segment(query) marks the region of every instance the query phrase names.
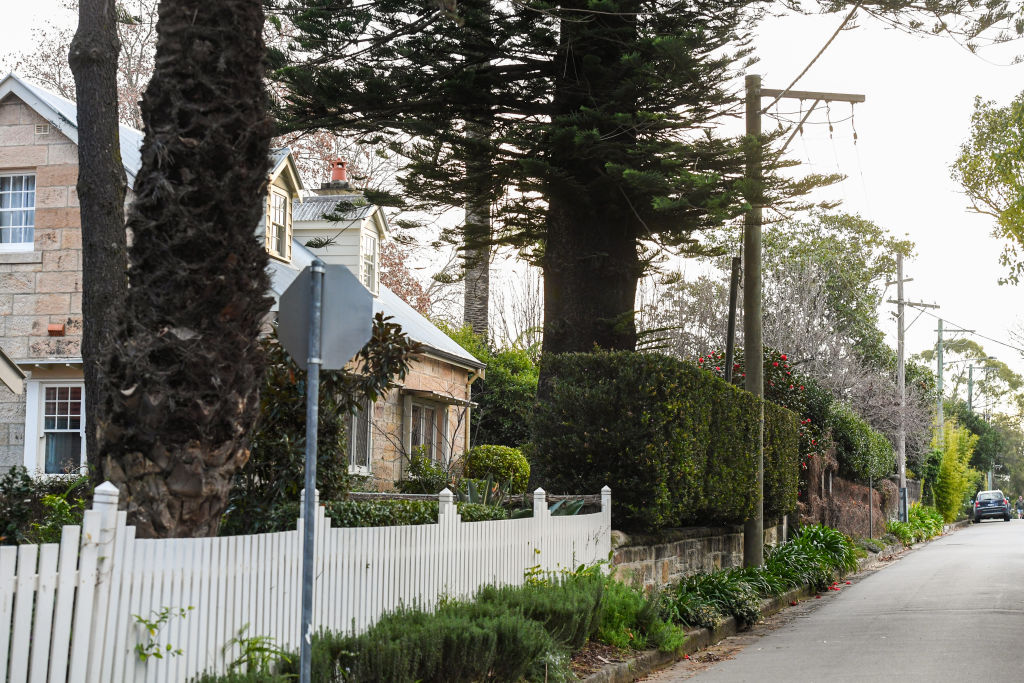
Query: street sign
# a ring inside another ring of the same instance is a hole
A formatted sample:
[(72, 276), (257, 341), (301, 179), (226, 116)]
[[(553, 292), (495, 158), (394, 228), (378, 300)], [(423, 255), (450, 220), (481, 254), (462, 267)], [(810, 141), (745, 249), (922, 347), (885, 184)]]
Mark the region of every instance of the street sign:
[[(343, 368), (372, 336), (373, 296), (344, 265), (325, 265), (322, 300), (321, 368), (330, 370)], [(311, 268), (306, 267), (279, 298), (278, 335), (280, 342), (301, 369), (307, 370), (310, 326)]]

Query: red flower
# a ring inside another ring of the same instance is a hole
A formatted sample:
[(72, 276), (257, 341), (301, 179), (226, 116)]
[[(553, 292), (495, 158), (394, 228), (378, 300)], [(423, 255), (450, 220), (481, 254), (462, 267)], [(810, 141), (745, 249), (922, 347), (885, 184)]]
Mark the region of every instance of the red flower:
[(802, 384), (799, 388), (801, 391), (804, 390), (804, 386)]
[(789, 389), (791, 390), (794, 389), (794, 385), (789, 385)]
[(779, 363), (777, 362), (773, 362), (773, 367), (778, 367)]
[(783, 361), (787, 360), (787, 355), (785, 354), (781, 354), (780, 357)]
[(704, 357), (699, 357), (697, 361), (701, 363), (704, 362)]
[(717, 366), (713, 369), (716, 371), (721, 371), (721, 368)]
[(793, 601), (790, 601), (790, 605), (793, 606), (795, 606), (799, 603), (795, 600), (791, 600)]

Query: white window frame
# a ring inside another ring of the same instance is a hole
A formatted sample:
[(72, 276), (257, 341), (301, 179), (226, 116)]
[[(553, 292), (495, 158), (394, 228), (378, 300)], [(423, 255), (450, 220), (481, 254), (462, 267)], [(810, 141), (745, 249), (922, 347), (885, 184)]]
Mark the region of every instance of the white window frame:
[[(367, 476), (371, 474), (373, 455), (373, 413), (375, 404), (368, 401), (358, 413), (349, 415), (346, 424), (348, 443), (347, 453), (348, 457), (348, 470), (350, 474), (361, 476)], [(360, 465), (355, 463), (356, 453), (356, 434), (355, 424), (357, 420), (365, 422), (366, 430), (366, 465)]]
[[(287, 227), (289, 210), (289, 198), (286, 194), (271, 187), (269, 212), (267, 217), (268, 243), (268, 248), (272, 254), (282, 258), (287, 258), (287, 247), (288, 231)], [(278, 198), (282, 201), (281, 213), (282, 224), (275, 221), (275, 202)]]
[(362, 234), (360, 253), (360, 261), (361, 279), (364, 285), (374, 294), (378, 294), (379, 272), (379, 256), (380, 252), (378, 235)]
[(85, 392), (84, 381), (71, 379), (37, 380), (28, 379), (26, 383), (26, 403), (24, 463), (27, 470), (34, 475), (45, 477), (61, 476), (63, 473), (45, 473), (45, 444), (46, 432), (44, 428), (45, 398), (45, 388), (68, 387), (81, 388), (81, 410), (79, 434), (81, 438), (80, 472), (84, 472), (86, 467), (85, 413)]
[[(14, 242), (0, 242), (0, 253), (23, 252), (31, 252), (34, 248), (34, 237), (35, 215), (37, 208), (37, 195), (36, 176), (34, 172), (0, 173), (0, 178), (31, 178), (33, 184), (32, 191), (32, 221), (30, 225), (16, 227), (30, 231), (31, 237), (28, 241)], [(17, 207), (19, 208), (0, 209), (0, 213), (19, 211), (25, 211), (28, 207)], [(12, 229), (16, 226), (12, 226), (0, 229), (0, 233), (4, 229)], [(23, 195), (30, 191), (20, 190)]]
[[(432, 410), (434, 414), (434, 419), (431, 427), (433, 438), (431, 452), (426, 454), (431, 462), (447, 464), (450, 458), (448, 439), (448, 424), (450, 418), (447, 405), (431, 401), (413, 400), (410, 407), (408, 429), (409, 445), (414, 452), (419, 446), (413, 440), (414, 428), (413, 430), (414, 408), (420, 408), (420, 431), (423, 431), (423, 409)], [(440, 429), (438, 425), (439, 420), (441, 424)]]

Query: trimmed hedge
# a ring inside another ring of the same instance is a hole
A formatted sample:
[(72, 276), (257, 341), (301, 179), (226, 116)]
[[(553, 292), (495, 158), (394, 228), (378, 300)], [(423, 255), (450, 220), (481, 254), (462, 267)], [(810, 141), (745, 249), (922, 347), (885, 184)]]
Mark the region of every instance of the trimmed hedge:
[[(535, 474), (552, 491), (592, 492), (607, 484), (613, 489), (613, 523), (619, 528), (652, 529), (693, 524), (738, 524), (751, 516), (756, 500), (757, 438), (760, 404), (754, 396), (694, 366), (663, 355), (628, 352), (599, 352), (546, 356), (543, 361), (549, 382), (534, 415), (532, 457)], [(776, 516), (795, 508), (798, 452), (798, 423), (794, 413), (766, 403), (765, 513)]]
[(493, 481), (503, 486), (508, 482), (511, 493), (522, 493), (526, 492), (530, 474), (530, 464), (523, 455), (520, 449), (501, 445), (477, 445), (466, 452), (463, 458), (463, 476), (483, 480), (489, 476), (493, 476)]
[[(331, 519), (333, 528), (435, 524), (438, 520), (438, 502), (430, 500), (383, 500), (370, 502), (356, 501), (324, 501), (325, 515)], [(463, 522), (474, 522), (509, 518), (509, 511), (502, 507), (472, 503), (456, 503)], [(288, 503), (274, 508), (267, 517), (264, 532), (294, 530), (299, 513), (299, 503)]]

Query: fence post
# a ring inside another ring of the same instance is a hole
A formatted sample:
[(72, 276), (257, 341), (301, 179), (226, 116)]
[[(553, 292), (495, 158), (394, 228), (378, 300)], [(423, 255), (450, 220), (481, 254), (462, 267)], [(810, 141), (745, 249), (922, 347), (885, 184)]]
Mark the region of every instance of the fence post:
[[(303, 519), (305, 507), (304, 505), (305, 501), (305, 488), (303, 488), (300, 493), (300, 500), (299, 519)], [(317, 509), (319, 506), (319, 490), (314, 488), (314, 509)]]
[(110, 600), (115, 559), (114, 550), (117, 527), (119, 490), (109, 481), (105, 481), (94, 489), (92, 509), (98, 512), (99, 518), (98, 550), (97, 558), (96, 581), (91, 624), (88, 673), (87, 677), (90, 682), (101, 683), (101, 670), (104, 656), (108, 649), (105, 645), (105, 637), (107, 633), (107, 619), (112, 618), (116, 621), (118, 615), (110, 613)]
[(556, 569), (549, 565), (550, 559), (547, 546), (547, 538), (550, 532), (550, 512), (547, 502), (547, 495), (543, 488), (538, 487), (533, 494), (533, 507), (534, 549), (536, 565), (546, 572)]
[(438, 494), (439, 512), (438, 523), (451, 524), (458, 520), (459, 514), (454, 499), (454, 495), (450, 489), (445, 488)]

